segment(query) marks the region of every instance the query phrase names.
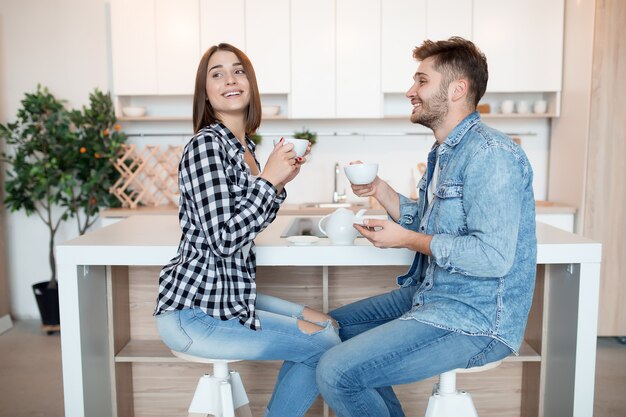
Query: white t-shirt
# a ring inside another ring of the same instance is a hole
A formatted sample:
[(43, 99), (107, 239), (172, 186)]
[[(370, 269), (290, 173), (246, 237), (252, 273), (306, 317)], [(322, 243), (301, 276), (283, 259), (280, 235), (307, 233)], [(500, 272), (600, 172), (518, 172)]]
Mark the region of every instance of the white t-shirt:
[(434, 170), (432, 178), (428, 186), (427, 193), (427, 202), (429, 206), (432, 203), (433, 199), (434, 192), (437, 186), (438, 177), (439, 165), (439, 158), (438, 153), (437, 151)]

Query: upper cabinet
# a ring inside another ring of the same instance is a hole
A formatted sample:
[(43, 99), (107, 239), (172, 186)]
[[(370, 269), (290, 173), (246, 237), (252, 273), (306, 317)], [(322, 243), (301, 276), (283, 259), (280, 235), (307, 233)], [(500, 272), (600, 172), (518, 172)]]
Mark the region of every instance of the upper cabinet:
[(426, 39), (437, 40), (458, 36), (473, 40), (488, 58), (490, 77), (487, 91), (491, 93), (553, 94), (556, 99), (552, 107), (558, 109), (558, 93), (561, 88), (564, 0), (336, 0), (232, 0), (228, 2), (213, 0), (111, 0), (112, 56), (114, 92), (117, 96), (192, 95), (199, 58), (209, 46), (222, 42), (231, 43), (247, 53), (254, 66), (260, 91), (268, 101), (279, 101), (290, 118), (376, 118), (394, 114), (388, 104), (403, 101), (402, 95), (410, 88), (418, 63), (412, 58), (412, 50)]
[(221, 43), (228, 43), (233, 45), (240, 49), (245, 50), (245, 4), (244, 0), (229, 0), (226, 8), (224, 0), (199, 0), (200, 26), (200, 48), (199, 52), (200, 56), (211, 46)]
[(289, 116), (293, 118), (336, 118), (336, 107), (335, 94), (336, 90), (335, 29), (335, 0), (299, 1), (294, 0), (291, 4), (291, 89), (289, 97)]
[(385, 0), (382, 4), (382, 43), (381, 47), (382, 89), (383, 93), (404, 93), (412, 86), (412, 78), (419, 64), (412, 57), (412, 50), (426, 39), (436, 41), (457, 35), (472, 40), (472, 2), (467, 0)]
[(118, 95), (152, 95), (156, 94), (171, 95), (192, 94), (198, 58), (198, 0), (111, 0), (112, 57), (114, 92)]
[(113, 84), (115, 95), (140, 95), (155, 94), (157, 87), (157, 60), (156, 55), (157, 51), (155, 35), (156, 29), (156, 5), (154, 0), (111, 0), (111, 25)]
[(157, 93), (165, 95), (176, 95), (193, 94), (198, 63), (199, 37), (198, 0), (156, 0), (156, 33), (155, 37), (157, 48), (156, 60), (157, 70)]
[(552, 92), (561, 91), (562, 76), (564, 4), (563, 0), (473, 0), (474, 14), (474, 41), (487, 56), (489, 67), (489, 75), (488, 92)]
[(381, 68), (381, 0), (336, 0), (337, 21), (336, 58), (336, 92), (337, 118), (351, 118), (380, 117), (382, 113)]
[(254, 67), (261, 94), (285, 94), (289, 93), (291, 83), (290, 52), (290, 13), (289, 0), (247, 0), (245, 7), (245, 36), (246, 40), (245, 51)]

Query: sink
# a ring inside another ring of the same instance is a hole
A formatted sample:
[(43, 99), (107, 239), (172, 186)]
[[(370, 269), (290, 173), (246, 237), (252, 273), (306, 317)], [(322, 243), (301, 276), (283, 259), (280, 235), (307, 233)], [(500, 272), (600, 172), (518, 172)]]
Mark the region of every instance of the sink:
[(326, 237), (321, 231), (318, 226), (319, 220), (323, 217), (296, 217), (282, 234), (281, 237), (296, 236), (309, 236)]
[[(309, 216), (307, 217), (298, 217), (294, 218), (287, 228), (281, 233), (281, 238), (292, 236), (316, 236), (322, 238), (328, 237), (322, 233), (318, 225), (322, 216)], [(359, 232), (357, 238), (363, 237)]]
[(368, 206), (364, 203), (358, 203), (340, 202), (336, 203), (332, 202), (317, 202), (313, 203), (304, 203), (300, 205), (300, 208), (365, 208)]

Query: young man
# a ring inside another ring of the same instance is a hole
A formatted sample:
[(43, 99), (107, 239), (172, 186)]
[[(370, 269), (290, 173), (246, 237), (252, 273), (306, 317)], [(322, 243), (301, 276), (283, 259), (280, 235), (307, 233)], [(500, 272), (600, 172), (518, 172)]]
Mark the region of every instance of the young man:
[(418, 185), (419, 197), (417, 202), (400, 195), (378, 177), (369, 185), (352, 185), (353, 191), (360, 196), (374, 196), (383, 206), (393, 220), (370, 220), (366, 227), (354, 226), (378, 248), (401, 247), (416, 251), (414, 262), (406, 274), (398, 278), (399, 289), (342, 307), (330, 313), (340, 325), (340, 336), (345, 342), (324, 353), (317, 370), (318, 385), (325, 399), (339, 417), (368, 417), (405, 416), (391, 386), (425, 379), (452, 369), (479, 366), (501, 359), (518, 350), (522, 340), (534, 289), (536, 256), (535, 215), (531, 168), (525, 153), (506, 135), (483, 124), (475, 108), (486, 90), (488, 75), (486, 58), (471, 41), (455, 37), (444, 41), (426, 41), (413, 51), (414, 58), (420, 62), (413, 85), (406, 94), (413, 106), (411, 121), (431, 128), (437, 140), (428, 156), (428, 170)]

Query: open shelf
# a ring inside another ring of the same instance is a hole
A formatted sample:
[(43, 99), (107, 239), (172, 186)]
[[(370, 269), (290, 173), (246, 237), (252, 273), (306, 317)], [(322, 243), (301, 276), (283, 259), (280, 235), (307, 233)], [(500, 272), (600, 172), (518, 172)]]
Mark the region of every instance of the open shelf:
[[(130, 340), (120, 351), (115, 357), (115, 362), (150, 363), (169, 363), (176, 362), (185, 363), (185, 361), (173, 356), (168, 347), (159, 340)], [(524, 341), (521, 346), (519, 356), (511, 355), (504, 360), (510, 362), (541, 362), (541, 356), (529, 344)]]

